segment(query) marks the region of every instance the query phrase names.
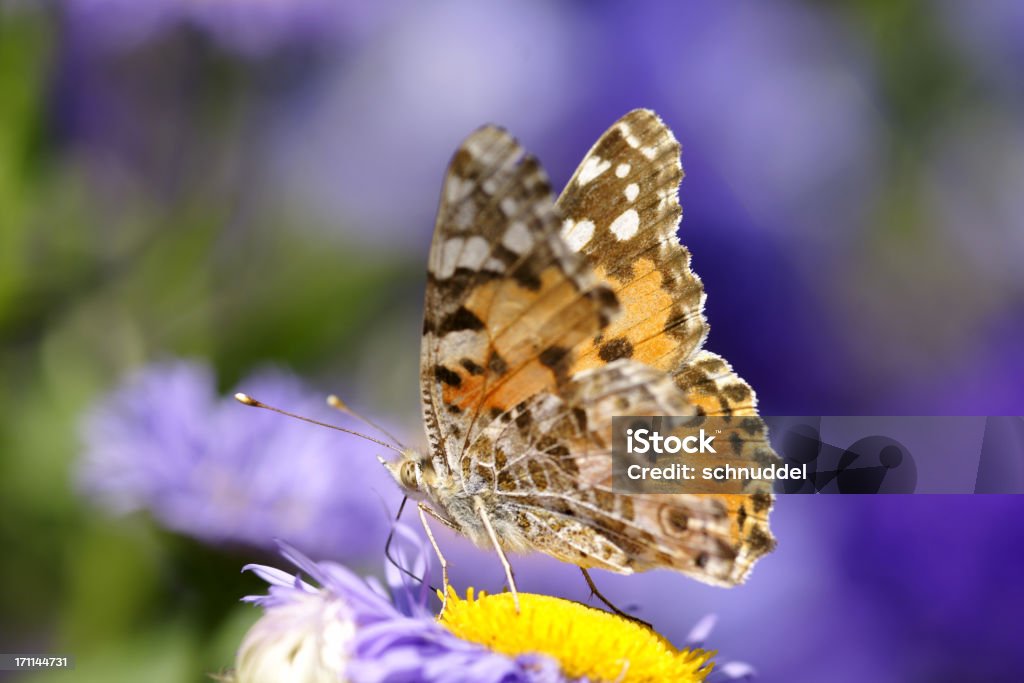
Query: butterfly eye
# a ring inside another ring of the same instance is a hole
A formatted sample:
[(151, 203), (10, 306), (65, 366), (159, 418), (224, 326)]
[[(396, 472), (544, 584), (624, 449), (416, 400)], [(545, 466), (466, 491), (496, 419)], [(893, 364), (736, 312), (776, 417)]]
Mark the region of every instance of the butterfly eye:
[(401, 466), (400, 473), (400, 477), (402, 485), (410, 489), (414, 489), (418, 488), (416, 474), (416, 466), (414, 462), (410, 461), (406, 461)]

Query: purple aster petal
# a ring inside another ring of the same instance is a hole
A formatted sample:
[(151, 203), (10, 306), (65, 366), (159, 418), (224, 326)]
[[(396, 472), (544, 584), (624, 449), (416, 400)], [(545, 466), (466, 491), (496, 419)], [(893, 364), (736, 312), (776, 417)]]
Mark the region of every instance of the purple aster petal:
[[(344, 613), (355, 627), (344, 661), (344, 674), (349, 681), (423, 681), (429, 683), (557, 683), (565, 680), (556, 661), (542, 655), (532, 655), (513, 658), (491, 651), (480, 645), (459, 639), (429, 616), (406, 616), (392, 603), (374, 591), (370, 584), (343, 566), (329, 562), (313, 562), (294, 548), (286, 547), (281, 551), (292, 563), (321, 583), (318, 589), (301, 582), (297, 588), (287, 585), (286, 573), (255, 565), (250, 567), (271, 582), (270, 596), (251, 596), (246, 600), (255, 601), (267, 610), (266, 619), (272, 619), (278, 609), (283, 613), (292, 605), (308, 600), (311, 594), (326, 602), (344, 604)], [(328, 611), (305, 610), (311, 614), (324, 614)], [(413, 557), (414, 563), (425, 564), (426, 560)], [(397, 532), (396, 536), (406, 537), (407, 533)]]
[(692, 628), (686, 638), (686, 647), (701, 648), (714, 628), (717, 622), (717, 615), (713, 614), (708, 614), (697, 622)]
[[(83, 420), (84, 451), (79, 467), (80, 488), (116, 513), (148, 510), (163, 526), (213, 544), (234, 543), (271, 548), (278, 537), (305, 551), (323, 557), (358, 559), (381, 549), (388, 530), (387, 508), (396, 503), (398, 494), (388, 475), (374, 459), (380, 447), (264, 411), (255, 410), (217, 394), (212, 370), (198, 363), (174, 362), (154, 365), (137, 374), (92, 409)], [(355, 427), (346, 417), (327, 410), (321, 398), (305, 389), (299, 381), (284, 373), (267, 371), (243, 382), (240, 388), (271, 403), (287, 407), (298, 413)]]

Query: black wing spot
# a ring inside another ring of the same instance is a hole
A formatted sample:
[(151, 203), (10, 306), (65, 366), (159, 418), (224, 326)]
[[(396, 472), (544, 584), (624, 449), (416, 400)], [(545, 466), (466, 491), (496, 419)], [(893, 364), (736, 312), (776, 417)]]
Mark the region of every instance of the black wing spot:
[(586, 433), (588, 424), (586, 411), (583, 408), (577, 407), (572, 408), (572, 415), (580, 432)]
[(540, 353), (539, 358), (540, 362), (546, 367), (557, 370), (563, 363), (569, 351), (566, 347), (552, 346)]
[(747, 400), (751, 396), (751, 391), (749, 387), (743, 384), (733, 384), (724, 388), (722, 391), (733, 403), (741, 403)]
[(634, 351), (633, 346), (629, 340), (624, 337), (619, 337), (604, 343), (599, 350), (599, 357), (606, 362), (611, 362), (623, 358), (631, 358)]
[(460, 361), (460, 365), (468, 371), (472, 375), (480, 375), (484, 373), (484, 368), (469, 358), (462, 358)]
[(771, 551), (776, 545), (775, 539), (768, 535), (764, 530), (759, 527), (755, 526), (747, 537), (747, 541), (753, 554), (759, 556)]
[(689, 518), (687, 514), (678, 508), (669, 508), (666, 512), (664, 519), (670, 533), (677, 536), (681, 534), (685, 534), (689, 529)]
[(533, 270), (531, 266), (528, 262), (524, 262), (512, 272), (512, 276), (515, 281), (524, 288), (531, 291), (538, 291), (541, 287), (541, 281), (539, 277)]
[(484, 329), (484, 324), (472, 311), (461, 305), (458, 309), (444, 319), (438, 328), (439, 335), (444, 335), (450, 332), (454, 332), (466, 330), (478, 331)]
[(461, 378), (457, 373), (442, 365), (437, 365), (434, 369), (434, 375), (436, 379), (450, 386), (457, 387), (461, 386)]
[(772, 503), (772, 499), (770, 495), (765, 493), (756, 493), (751, 496), (752, 505), (755, 513), (762, 513), (769, 509)]

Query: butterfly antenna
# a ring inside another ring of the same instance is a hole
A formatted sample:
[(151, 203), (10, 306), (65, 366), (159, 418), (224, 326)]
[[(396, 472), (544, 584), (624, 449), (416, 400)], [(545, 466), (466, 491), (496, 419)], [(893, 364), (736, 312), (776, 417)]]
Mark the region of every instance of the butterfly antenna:
[(401, 454), (403, 452), (401, 448), (359, 432), (309, 418), (286, 411), (264, 403), (255, 399), (244, 393), (235, 393), (234, 398), (241, 403), (248, 406), (260, 408), (268, 410), (296, 419), (309, 423), (357, 436)]
[(333, 408), (362, 422), (387, 437), (404, 450), (405, 446), (392, 434), (387, 430), (369, 419), (362, 416), (354, 411), (343, 401), (338, 396), (331, 394), (326, 399), (328, 405)]
[(398, 570), (418, 583), (423, 583), (423, 578), (416, 575), (397, 561), (392, 554), (391, 548), (395, 533), (395, 527), (398, 523), (408, 500), (408, 496), (403, 496), (403, 499), (399, 507), (385, 544), (385, 555), (388, 561)]

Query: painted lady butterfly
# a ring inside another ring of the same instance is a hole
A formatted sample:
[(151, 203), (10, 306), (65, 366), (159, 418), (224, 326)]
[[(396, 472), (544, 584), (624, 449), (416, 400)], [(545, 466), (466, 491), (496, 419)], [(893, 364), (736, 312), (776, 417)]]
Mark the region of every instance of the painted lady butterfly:
[(556, 202), (540, 164), (503, 130), (489, 126), (472, 133), (455, 154), (446, 177), (429, 258), (421, 362), (421, 384), (429, 453), (406, 451), (398, 462), (386, 463), (398, 483), (432, 515), (482, 546), (498, 550), (514, 593), (514, 581), (503, 551), (537, 550), (585, 569), (595, 567), (621, 573), (668, 567), (708, 583), (729, 586), (743, 581), (758, 558), (774, 548), (767, 517), (773, 501), (769, 490), (741, 493), (723, 484), (722, 493), (624, 495), (611, 490), (611, 416), (682, 415), (744, 416), (745, 438), (732, 438), (737, 460), (774, 459), (756, 411), (755, 393), (722, 358), (701, 348), (709, 327), (702, 313), (705, 296), (700, 279), (691, 271), (689, 253), (676, 236), (681, 214), (677, 196), (682, 174), (680, 148), (671, 132), (653, 112), (636, 109), (615, 123), (593, 146)]

